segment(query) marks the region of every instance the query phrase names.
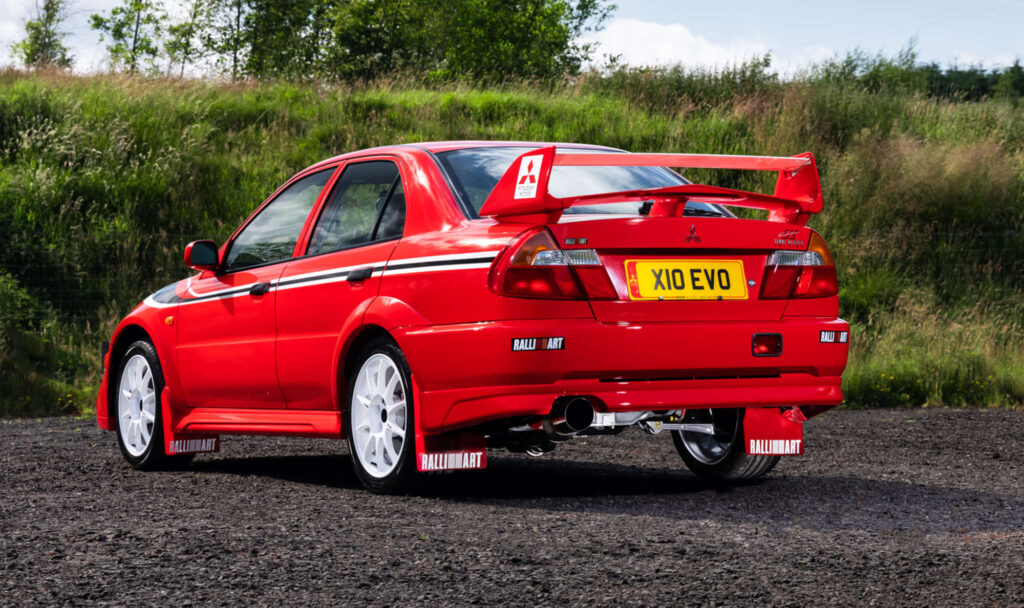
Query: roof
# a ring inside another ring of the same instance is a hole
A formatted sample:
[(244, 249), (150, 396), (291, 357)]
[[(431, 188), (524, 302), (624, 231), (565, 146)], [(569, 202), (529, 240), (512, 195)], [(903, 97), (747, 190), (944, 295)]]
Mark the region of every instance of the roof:
[(537, 148), (551, 146), (601, 150), (616, 150), (606, 146), (586, 144), (562, 142), (498, 141), (468, 140), (460, 141), (445, 141), (412, 143), (404, 144), (423, 148), (433, 153), (437, 153), (459, 149), (486, 147), (533, 147)]
[(404, 148), (417, 148), (434, 153), (438, 153), (461, 149), (488, 147), (513, 147), (536, 148), (555, 146), (562, 148), (570, 148), (615, 151), (622, 151), (616, 148), (587, 144), (517, 141), (461, 140), (456, 141), (414, 142), (381, 146), (352, 151), (322, 160), (305, 169), (302, 173), (308, 172), (337, 161), (363, 155), (369, 152), (384, 154), (393, 153)]

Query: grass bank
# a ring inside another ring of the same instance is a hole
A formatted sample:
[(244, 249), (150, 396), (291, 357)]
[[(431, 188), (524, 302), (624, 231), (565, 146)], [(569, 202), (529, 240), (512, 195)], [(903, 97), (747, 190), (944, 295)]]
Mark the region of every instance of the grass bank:
[[(755, 72), (687, 75), (631, 72), (590, 76), (557, 87), (522, 84), (497, 89), (431, 88), (396, 82), (347, 87), (280, 84), (220, 85), (194, 81), (0, 72), (0, 415), (27, 415), (76, 412), (89, 409), (99, 378), (98, 342), (144, 295), (186, 274), (179, 257), (184, 242), (199, 237), (222, 239), (275, 187), (295, 171), (329, 155), (380, 144), (441, 139), (527, 139), (589, 142), (632, 150), (785, 155), (810, 150), (818, 156), (826, 197), (825, 211), (811, 221), (832, 245), (841, 272), (841, 312), (854, 326), (851, 361), (844, 383), (848, 406), (947, 405), (1014, 405), (1024, 403), (1024, 236), (1024, 109), (1007, 100), (937, 100), (906, 91), (868, 89), (853, 81), (811, 75), (784, 83)], [(691, 178), (729, 186), (771, 189), (762, 178), (728, 172), (695, 172)]]

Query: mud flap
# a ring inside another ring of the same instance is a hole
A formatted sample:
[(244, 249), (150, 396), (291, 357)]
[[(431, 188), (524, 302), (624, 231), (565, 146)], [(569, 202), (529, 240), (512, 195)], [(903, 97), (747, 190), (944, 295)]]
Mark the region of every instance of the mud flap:
[[(415, 425), (415, 441), (417, 468), (420, 472), (429, 472), (455, 470), (485, 469), (487, 465), (485, 437), (481, 434), (470, 432), (458, 432), (433, 435), (424, 435), (421, 426), (421, 412), (417, 411), (414, 417)], [(418, 385), (413, 377), (412, 386), (416, 407), (420, 403)]]
[(165, 387), (161, 394), (161, 415), (164, 437), (164, 447), (166, 455), (213, 452), (218, 452), (220, 447), (220, 440), (219, 435), (203, 434), (191, 434), (175, 433), (173, 429), (175, 422), (172, 418), (173, 414), (170, 404), (169, 388)]
[(746, 408), (744, 416), (743, 427), (746, 453), (750, 455), (800, 455), (804, 454), (803, 435), (803, 421), (807, 419), (798, 408)]

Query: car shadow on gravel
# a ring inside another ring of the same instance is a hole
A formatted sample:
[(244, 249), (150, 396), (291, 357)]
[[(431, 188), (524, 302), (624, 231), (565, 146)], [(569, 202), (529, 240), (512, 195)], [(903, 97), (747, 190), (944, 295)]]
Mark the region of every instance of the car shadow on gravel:
[(689, 473), (630, 466), (559, 461), (541, 462), (493, 459), (489, 470), (480, 474), (470, 483), (446, 480), (432, 489), (431, 496), (461, 502), (473, 502), (493, 505), (542, 507), (557, 511), (667, 517), (674, 520), (712, 520), (759, 525), (791, 526), (822, 531), (855, 531), (879, 533), (1011, 533), (1019, 536), (1024, 528), (1024, 496), (855, 476), (792, 475), (782, 470), (754, 482), (728, 485), (700, 480)]
[[(700, 480), (685, 471), (616, 464), (492, 457), (487, 470), (433, 475), (419, 494), (425, 498), (467, 505), (478, 504), (494, 507), (546, 509), (554, 512), (665, 517), (677, 521), (707, 520), (831, 531), (857, 531), (881, 533), (1017, 533), (1024, 528), (1024, 497), (900, 481), (848, 476), (794, 475), (779, 471), (759, 481), (730, 486)], [(329, 489), (365, 491), (355, 477), (349, 455), (298, 455), (286, 456), (201, 460), (192, 465), (196, 472), (260, 476)], [(922, 506), (927, 506), (927, 517), (921, 517)]]
[(283, 481), (340, 489), (363, 489), (354, 472), (349, 455), (290, 455), (237, 458), (218, 458), (207, 460), (199, 460), (191, 464), (192, 470), (203, 473), (217, 473), (244, 476), (257, 476), (277, 479)]
[[(545, 497), (586, 497), (616, 495), (682, 494), (708, 490), (729, 491), (728, 487), (699, 480), (688, 472), (619, 465), (588, 463), (561, 460), (550, 461), (516, 458), (491, 458), (487, 470), (429, 474), (427, 483), (419, 494), (436, 498), (467, 499), (523, 499)], [(299, 455), (204, 459), (193, 462), (190, 466), (195, 472), (261, 476), (291, 482), (343, 489), (363, 489), (354, 472), (350, 456), (346, 454), (331, 455)]]

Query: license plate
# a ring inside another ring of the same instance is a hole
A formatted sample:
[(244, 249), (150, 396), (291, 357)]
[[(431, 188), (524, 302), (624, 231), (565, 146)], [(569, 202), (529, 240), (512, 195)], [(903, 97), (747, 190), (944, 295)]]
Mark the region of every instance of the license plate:
[(744, 300), (748, 298), (743, 262), (739, 260), (703, 260), (695, 259), (653, 260), (626, 260), (626, 276), (631, 300)]

